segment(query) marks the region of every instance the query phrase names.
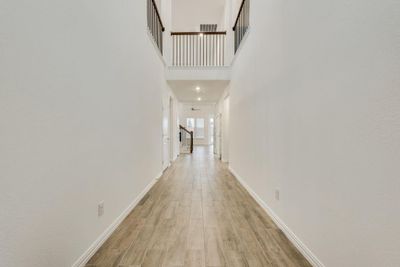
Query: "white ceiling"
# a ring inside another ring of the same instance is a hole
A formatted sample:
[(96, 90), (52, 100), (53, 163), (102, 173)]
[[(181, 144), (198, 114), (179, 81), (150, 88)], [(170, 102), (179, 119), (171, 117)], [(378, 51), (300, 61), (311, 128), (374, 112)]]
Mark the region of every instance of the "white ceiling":
[[(169, 81), (168, 83), (176, 96), (180, 102), (186, 102), (209, 103), (216, 103), (221, 97), (224, 91), (227, 87), (230, 81)], [(200, 88), (200, 92), (196, 92), (196, 88), (198, 85)], [(202, 98), (201, 102), (197, 101), (198, 97)]]
[(172, 0), (172, 31), (199, 31), (200, 24), (218, 24), (218, 31), (225, 30), (223, 23), (225, 0)]

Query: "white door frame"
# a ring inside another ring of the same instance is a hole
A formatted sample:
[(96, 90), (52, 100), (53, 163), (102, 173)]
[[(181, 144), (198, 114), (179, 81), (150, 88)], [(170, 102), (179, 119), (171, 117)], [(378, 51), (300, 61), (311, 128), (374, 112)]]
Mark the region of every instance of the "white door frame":
[(170, 135), (169, 124), (170, 124), (169, 119), (170, 114), (169, 109), (169, 98), (167, 99), (163, 99), (162, 116), (162, 166), (163, 170), (167, 169), (169, 167), (170, 163), (169, 159), (170, 155), (170, 138), (169, 133)]
[(170, 97), (169, 100), (169, 158), (170, 162), (173, 162), (174, 158), (175, 142), (176, 138), (175, 133), (175, 129), (174, 110), (174, 102), (172, 97)]
[(217, 156), (220, 160), (222, 157), (222, 120), (223, 118), (221, 113), (220, 114), (219, 112), (215, 118), (214, 124), (215, 130), (215, 151), (217, 155)]
[(221, 160), (224, 162), (229, 162), (229, 126), (230, 100), (229, 95), (228, 95), (224, 98), (223, 105), (223, 112), (222, 119), (223, 117), (222, 124), (222, 134), (221, 132), (222, 137), (221, 156)]

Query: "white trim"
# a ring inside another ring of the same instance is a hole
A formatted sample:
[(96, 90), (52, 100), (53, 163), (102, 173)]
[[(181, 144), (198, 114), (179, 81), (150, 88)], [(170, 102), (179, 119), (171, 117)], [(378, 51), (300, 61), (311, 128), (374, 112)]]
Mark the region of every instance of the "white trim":
[[(171, 162), (169, 162), (168, 165), (164, 166), (166, 167), (163, 166), (163, 172), (161, 173), (163, 173), (171, 166)], [(161, 176), (160, 175), (160, 177), (161, 177)], [(159, 179), (159, 178), (158, 177), (158, 179)]]
[(135, 199), (118, 217), (92, 244), (84, 253), (71, 267), (83, 267), (97, 251), (105, 242), (117, 228), (122, 222), (131, 212), (137, 205), (140, 201), (154, 185), (161, 177), (162, 173), (150, 182), (146, 187)]
[(325, 267), (324, 265), (316, 256), (294, 233), (275, 213), (247, 184), (229, 165), (229, 170), (233, 175), (239, 182), (249, 193), (255, 200), (267, 213), (272, 219), (275, 223), (284, 233), (293, 244), (305, 258), (309, 261), (312, 266), (317, 267)]
[[(150, 190), (153, 185), (162, 177), (164, 172), (160, 172), (156, 178), (154, 179), (153, 183), (147, 191)], [(143, 197), (147, 192), (142, 196)], [(147, 190), (147, 187), (146, 188)]]

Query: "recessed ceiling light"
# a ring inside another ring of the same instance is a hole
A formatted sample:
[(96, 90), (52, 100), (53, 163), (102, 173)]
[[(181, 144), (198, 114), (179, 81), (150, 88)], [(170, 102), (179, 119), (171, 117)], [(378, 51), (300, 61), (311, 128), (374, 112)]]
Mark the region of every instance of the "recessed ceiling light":
[(197, 93), (198, 92), (202, 89), (198, 86), (196, 88)]
[(202, 101), (202, 98), (200, 97), (197, 98), (198, 101)]

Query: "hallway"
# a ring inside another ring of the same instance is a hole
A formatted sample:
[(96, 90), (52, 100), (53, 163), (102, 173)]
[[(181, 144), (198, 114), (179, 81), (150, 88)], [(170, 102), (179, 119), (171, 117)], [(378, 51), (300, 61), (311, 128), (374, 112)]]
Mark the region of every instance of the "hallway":
[(144, 266), (293, 266), (310, 266), (306, 259), (298, 252), (262, 209), (228, 171), (227, 166), (216, 159), (209, 148), (204, 146), (200, 146), (195, 148), (194, 154), (181, 156), (165, 173), (162, 177), (88, 263), (86, 267), (100, 267), (117, 266), (121, 267)]

